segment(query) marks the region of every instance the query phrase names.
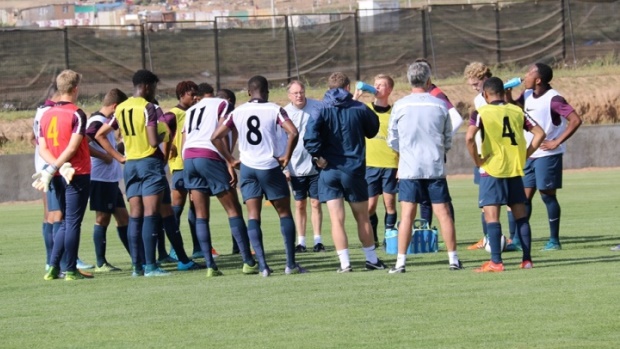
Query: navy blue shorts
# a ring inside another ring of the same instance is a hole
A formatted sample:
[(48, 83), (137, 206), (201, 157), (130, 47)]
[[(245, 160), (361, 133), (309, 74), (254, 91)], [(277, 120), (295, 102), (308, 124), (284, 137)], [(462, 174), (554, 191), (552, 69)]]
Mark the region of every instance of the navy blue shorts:
[(445, 178), (438, 179), (399, 179), (399, 201), (414, 203), (430, 202), (432, 204), (447, 203), (451, 201), (447, 182)]
[(203, 158), (184, 159), (184, 171), (185, 188), (189, 190), (197, 190), (209, 196), (217, 195), (225, 191), (230, 190), (230, 181), (231, 179), (226, 162)]
[(56, 189), (54, 185), (54, 181), (53, 181), (49, 183), (49, 188), (46, 194), (47, 208), (48, 211), (59, 211), (61, 210), (59, 201), (58, 200), (56, 193)]
[(290, 196), (290, 192), (287, 180), (280, 167), (276, 167), (268, 170), (260, 170), (251, 168), (242, 164), (240, 170), (240, 186), (241, 192), (244, 202), (250, 199), (259, 198), (265, 196), (267, 200), (277, 200)]
[(127, 160), (124, 167), (124, 177), (126, 188), (126, 194), (128, 199), (137, 196), (147, 196), (156, 195), (163, 192), (169, 185), (162, 164), (162, 160), (152, 157), (142, 158), (144, 159), (132, 160)]
[(93, 211), (109, 213), (114, 213), (117, 208), (126, 208), (122, 193), (117, 182), (113, 182), (91, 181), (90, 188), (90, 210)]
[(291, 176), (290, 181), (295, 200), (298, 201), (305, 200), (308, 196), (312, 199), (318, 199), (318, 188), (319, 176), (317, 173), (316, 175), (296, 177)]
[(558, 154), (550, 156), (538, 158), (531, 158), (526, 161), (524, 172), (523, 182), (525, 188), (536, 188), (539, 190), (549, 190), (562, 188), (562, 184), (563, 154)]
[(473, 182), (474, 180), (474, 184), (478, 185), (480, 182), (480, 168), (476, 166), (474, 166), (473, 171), (474, 177)]
[(497, 178), (490, 176), (481, 176), (479, 190), (479, 207), (497, 205), (509, 205), (525, 203), (526, 199), (522, 177), (501, 178)]
[(359, 202), (368, 201), (368, 194), (367, 183), (364, 177), (358, 176), (353, 176), (337, 169), (333, 168), (329, 168), (321, 170), (319, 177), (319, 198), (321, 202), (325, 202), (336, 199), (343, 198), (348, 202)]
[(366, 179), (368, 187), (368, 196), (371, 197), (379, 195), (383, 193), (394, 194), (398, 193), (398, 180), (396, 176), (398, 169), (388, 168), (366, 167)]
[(178, 191), (186, 191), (185, 184), (184, 174), (184, 170), (173, 170), (172, 173), (172, 177), (171, 188)]

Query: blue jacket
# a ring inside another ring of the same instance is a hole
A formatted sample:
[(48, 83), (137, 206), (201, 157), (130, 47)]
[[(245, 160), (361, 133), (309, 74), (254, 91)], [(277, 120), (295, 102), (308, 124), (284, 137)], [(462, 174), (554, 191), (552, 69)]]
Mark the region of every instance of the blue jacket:
[(379, 120), (376, 114), (362, 103), (352, 99), (352, 95), (346, 89), (329, 89), (325, 94), (322, 107), (315, 112), (309, 119), (304, 137), (304, 146), (313, 157), (321, 156), (327, 160), (329, 168), (335, 168), (351, 175), (358, 176), (365, 176), (366, 160), (365, 138), (373, 138), (379, 131)]

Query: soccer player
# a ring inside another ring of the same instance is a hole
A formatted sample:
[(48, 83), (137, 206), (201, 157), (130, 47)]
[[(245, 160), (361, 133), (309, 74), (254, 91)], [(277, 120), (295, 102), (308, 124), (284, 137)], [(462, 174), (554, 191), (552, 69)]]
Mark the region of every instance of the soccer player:
[[(469, 86), (478, 93), (474, 99), (474, 105), (475, 109), (470, 116), (470, 120), (475, 117), (473, 116), (477, 109), (487, 104), (482, 93), (482, 87), (485, 81), (492, 76), (491, 70), (484, 64), (480, 62), (472, 62), (464, 69), (464, 76)], [(516, 250), (520, 249), (520, 243), (518, 239), (515, 235), (516, 228), (514, 216), (511, 211), (510, 206), (507, 206), (507, 215), (509, 226), (510, 238), (507, 242), (506, 250)], [(487, 226), (484, 213), (483, 211), (481, 214), (481, 219), (483, 231), (483, 238), (468, 247), (468, 250), (485, 249), (485, 240), (488, 234), (486, 230)], [(479, 185), (480, 176), (479, 167), (474, 167), (474, 183)], [(480, 135), (477, 135), (475, 139), (479, 149), (481, 145), (481, 140)]]
[(316, 165), (322, 169), (319, 176), (319, 200), (327, 204), (331, 222), (333, 240), (340, 262), (338, 273), (353, 272), (350, 262), (347, 237), (345, 229), (345, 214), (344, 201), (348, 201), (357, 224), (358, 235), (366, 258), (365, 268), (369, 270), (385, 269), (385, 265), (377, 256), (368, 211), (368, 186), (365, 179), (366, 171), (366, 152), (365, 139), (374, 137), (379, 129), (379, 120), (376, 114), (360, 102), (354, 101), (350, 89), (350, 79), (342, 72), (334, 72), (328, 78), (329, 90), (325, 93), (322, 108), (309, 119), (304, 137), (304, 146), (313, 157)]
[[(298, 139), (298, 132), (285, 111), (275, 103), (268, 102), (269, 91), (267, 78), (261, 76), (254, 76), (248, 82), (248, 93), (251, 99), (234, 110), (214, 132), (211, 139), (216, 148), (228, 163), (230, 168), (240, 167), (241, 194), (248, 210), (248, 234), (258, 260), (260, 274), (267, 278), (272, 272), (266, 262), (262, 240), (262, 233), (260, 225), (263, 194), (270, 201), (280, 217), (280, 228), (284, 241), (286, 256), (285, 274), (302, 273), (306, 272), (295, 260), (295, 226), (290, 207), (290, 193), (287, 182), (282, 170), (288, 164)], [(239, 131), (239, 160), (235, 159), (230, 152), (224, 139), (233, 127)], [(277, 127), (282, 127), (288, 135), (286, 150), (282, 156), (276, 157)]]
[(445, 166), (445, 155), (452, 145), (452, 125), (447, 106), (441, 99), (434, 97), (427, 92), (431, 84), (431, 73), (430, 66), (423, 62), (415, 62), (408, 67), (407, 78), (411, 86), (411, 94), (398, 100), (393, 106), (389, 121), (387, 142), (391, 148), (399, 153), (399, 198), (402, 216), (398, 229), (398, 252), (395, 266), (388, 271), (392, 274), (406, 272), (406, 252), (411, 240), (412, 227), (416, 214), (417, 204), (426, 201), (430, 202), (439, 221), (442, 235), (448, 252), (450, 270), (463, 269), (457, 254), (455, 229), (449, 206), (451, 200), (446, 179)]
[[(205, 258), (207, 269), (207, 277), (213, 277), (222, 275), (213, 258), (212, 252), (211, 234), (209, 224), (210, 196), (216, 196), (227, 213), (232, 236), (236, 241), (236, 245), (241, 247), (240, 252), (244, 263), (242, 269), (244, 274), (255, 274), (259, 272), (258, 265), (251, 255), (248, 234), (236, 188), (237, 176), (234, 168), (224, 160), (210, 139), (213, 133), (229, 111), (229, 104), (225, 99), (205, 97), (201, 99), (198, 103), (188, 109), (183, 128), (183, 144), (182, 151), (184, 162), (184, 174), (185, 186), (191, 193), (196, 213), (196, 232), (198, 240)], [(228, 138), (224, 138), (227, 149), (233, 148), (228, 143)]]
[(76, 262), (80, 238), (81, 225), (88, 201), (91, 168), (88, 143), (85, 137), (86, 115), (82, 110), (75, 105), (79, 92), (79, 84), (81, 80), (81, 75), (71, 70), (63, 70), (56, 79), (59, 95), (59, 101), (44, 113), (40, 121), (39, 154), (48, 165), (35, 176), (36, 180), (32, 185), (39, 190), (47, 191), (51, 182), (63, 216), (57, 233), (54, 238), (54, 243), (48, 272), (44, 276), (44, 280), (52, 280), (58, 278), (60, 270), (60, 261), (63, 257), (65, 261), (65, 281), (83, 279), (84, 275), (77, 270)]
[[(126, 94), (115, 88), (109, 91), (104, 97), (102, 107), (89, 118), (86, 127), (86, 135), (90, 141), (91, 171), (90, 200), (90, 210), (95, 212), (95, 223), (93, 231), (93, 239), (95, 248), (96, 262), (95, 272), (112, 272), (121, 270), (108, 262), (105, 255), (106, 253), (107, 229), (113, 214), (116, 222), (118, 236), (128, 252), (130, 253), (127, 234), (129, 215), (125, 205), (123, 195), (119, 187), (119, 182), (122, 178), (122, 169), (119, 162), (113, 159), (95, 139), (98, 130), (105, 124), (109, 123), (117, 106), (128, 98)], [(111, 146), (116, 148), (116, 138), (114, 132), (110, 132), (105, 135)]]
[[(388, 101), (394, 86), (394, 81), (389, 75), (381, 74), (374, 77), (374, 85), (376, 92), (374, 102), (365, 104), (377, 115), (380, 123), (379, 132), (372, 138), (366, 138), (366, 173), (365, 177), (368, 184), (368, 211), (373, 232), (375, 247), (379, 246), (377, 229), (378, 221), (376, 211), (379, 195), (383, 193), (383, 202), (385, 209), (384, 225), (386, 232), (394, 229), (397, 220), (396, 197), (398, 190), (397, 178), (398, 166), (398, 153), (391, 149), (386, 142), (389, 117), (392, 108)], [(357, 101), (364, 91), (356, 89), (353, 99)]]
[[(536, 150), (546, 136), (544, 130), (539, 126), (517, 106), (505, 103), (503, 82), (499, 78), (491, 77), (483, 83), (483, 94), (487, 104), (479, 108), (470, 121), (466, 136), (466, 147), (476, 166), (481, 169), (479, 188), (479, 204), (483, 209), (487, 226), (488, 238), (491, 249), (491, 260), (483, 264), (476, 272), (502, 272), (504, 267), (501, 255), (501, 225), (499, 221), (500, 206), (509, 205), (515, 218), (516, 232), (520, 238), (523, 254), (520, 269), (531, 269), (533, 265), (531, 255), (531, 231), (525, 205), (526, 199), (522, 177), (526, 159)], [(533, 137), (528, 147), (523, 129), (530, 131)], [(475, 141), (475, 134), (481, 133), (482, 143), (479, 151)]]
[[(322, 220), (322, 213), (321, 204), (318, 197), (318, 179), (319, 175), (317, 170), (312, 162), (312, 158), (304, 147), (303, 142), (298, 142), (293, 152), (290, 162), (284, 171), (293, 191), (295, 202), (295, 219), (298, 238), (298, 243), (295, 248), (296, 252), (307, 252), (306, 243), (307, 201), (310, 196), (311, 214), (311, 223), (313, 231), (314, 243), (313, 252), (324, 252), (325, 248), (322, 242), (321, 232)], [(289, 103), (284, 109), (299, 132), (299, 137), (303, 139), (308, 120), (315, 111), (321, 107), (321, 103), (317, 100), (305, 98), (305, 87), (302, 82), (295, 80), (288, 84), (287, 88)]]
[[(532, 208), (531, 201), (538, 188), (542, 200), (546, 206), (550, 230), (549, 242), (544, 246), (543, 251), (561, 250), (561, 245), (559, 237), (561, 209), (555, 192), (562, 187), (562, 160), (565, 149), (564, 143), (575, 133), (583, 122), (572, 106), (555, 90), (550, 85), (553, 75), (552, 68), (543, 63), (536, 63), (529, 67), (523, 82), (525, 90), (516, 101), (524, 110), (545, 132), (546, 136), (539, 148), (528, 158), (525, 167), (525, 174), (523, 178), (527, 200), (526, 206), (528, 218), (531, 216)], [(507, 93), (507, 102), (512, 102), (512, 95)], [(526, 137), (529, 142), (532, 136), (526, 133)]]

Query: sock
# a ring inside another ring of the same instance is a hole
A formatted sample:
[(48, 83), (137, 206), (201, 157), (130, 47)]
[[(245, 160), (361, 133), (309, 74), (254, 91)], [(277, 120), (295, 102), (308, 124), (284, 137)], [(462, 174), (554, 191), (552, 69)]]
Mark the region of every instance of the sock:
[(340, 263), (341, 269), (344, 269), (350, 266), (349, 253), (348, 249), (344, 249), (342, 250), (338, 250), (337, 253)]
[(390, 214), (386, 213), (385, 216), (384, 221), (386, 231), (387, 230), (393, 230), (397, 220), (397, 213)]
[(321, 243), (322, 243), (322, 239), (321, 235), (314, 235), (314, 245)]
[(518, 235), (520, 240), (523, 254), (522, 261), (531, 261), (531, 230), (528, 219), (525, 217), (515, 221), (516, 227), (516, 235)]
[(156, 257), (155, 253), (157, 242), (159, 232), (161, 232), (161, 218), (158, 213), (157, 215), (145, 216), (143, 220), (142, 234), (141, 234), (143, 242), (144, 250), (145, 264), (150, 268), (154, 268), (156, 261)]
[(143, 244), (140, 243), (142, 239), (141, 235), (142, 233), (143, 222), (143, 218), (130, 217), (128, 227), (128, 240), (132, 262), (132, 263), (136, 268), (141, 269), (144, 262), (144, 253)]
[(378, 258), (376, 254), (375, 248), (374, 244), (373, 246), (366, 247), (362, 247), (362, 249), (365, 255), (367, 261), (373, 264), (375, 264), (378, 262)]
[(484, 214), (484, 212), (482, 212), (481, 215), (481, 219), (483, 231), (483, 234), (485, 237), (488, 236), (488, 229)]
[(370, 216), (370, 222), (372, 227), (374, 239), (375, 242), (378, 242), (377, 230), (378, 224), (378, 217), (376, 213), (375, 213)]
[(207, 268), (213, 268), (217, 269), (211, 252), (212, 245), (211, 240), (211, 235), (210, 231), (209, 222), (207, 219), (200, 218), (196, 218), (196, 234), (200, 245), (203, 252), (205, 256), (205, 260)]
[[(238, 244), (236, 240), (234, 235), (231, 235), (232, 243), (232, 250), (233, 254), (236, 254), (240, 253), (240, 249)], [(246, 228), (246, 237), (247, 235), (247, 226)]]
[(156, 242), (157, 248), (157, 253), (160, 259), (165, 257), (169, 255), (167, 250), (166, 247), (166, 238), (165, 233), (163, 227), (159, 226), (158, 225), (157, 232)]
[(487, 223), (488, 238), (488, 242), (491, 248), (491, 261), (495, 263), (502, 263), (501, 252), (501, 237), (502, 233), (501, 229), (501, 225), (498, 221), (493, 223)]
[(172, 209), (175, 221), (176, 221), (177, 226), (180, 226), (181, 217), (183, 210), (183, 206), (171, 205)]
[(420, 209), (420, 215), (422, 219), (426, 220), (429, 224), (429, 227), (432, 223), (433, 213), (431, 204), (428, 202), (423, 202), (419, 205)]
[(305, 248), (306, 244), (306, 241), (305, 236), (299, 236), (297, 237), (298, 241), (298, 244), (304, 246)]
[(118, 236), (122, 243), (125, 248), (129, 254), (131, 254), (130, 251), (128, 239), (127, 233), (128, 235), (128, 227), (126, 226), (122, 226), (124, 227), (117, 227), (117, 230)]
[(177, 228), (176, 220), (173, 215), (162, 218), (163, 226), (167, 237), (175, 251), (176, 252), (178, 261), (185, 264), (191, 262), (187, 255), (184, 249), (182, 236)]
[(249, 243), (248, 230), (243, 218), (238, 216), (239, 217), (235, 217), (229, 218), (229, 225), (231, 230), (231, 234), (233, 238), (233, 251), (235, 246), (237, 246), (237, 250), (241, 255), (243, 262), (251, 266), (255, 266), (255, 261), (251, 254)]
[(197, 238), (196, 231), (196, 217), (195, 210), (193, 204), (191, 204), (188, 213), (188, 221), (191, 235), (192, 239), (193, 248), (192, 252), (197, 252), (201, 250), (201, 248)]
[(105, 255), (106, 251), (106, 236), (107, 228), (108, 227), (94, 224), (93, 237), (96, 260), (97, 267), (101, 267), (106, 261)]
[(559, 243), (560, 217), (561, 215), (561, 209), (557, 199), (557, 195), (549, 195), (541, 193), (541, 197), (547, 208), (548, 217), (550, 229), (550, 241), (553, 241)]
[(459, 263), (459, 259), (457, 253), (457, 251), (449, 251), (448, 254), (449, 260), (449, 264), (454, 264), (458, 265)]
[(296, 266), (295, 255), (295, 226), (293, 218), (290, 216), (286, 217), (280, 217), (280, 227), (281, 233), (283, 237), (285, 250), (286, 253), (287, 265), (289, 268), (293, 268)]
[(507, 211), (507, 215), (509, 228), (510, 238), (511, 240), (515, 240), (514, 239), (516, 228), (515, 219), (513, 213), (512, 215), (512, 211)]
[(262, 232), (260, 226), (260, 221), (253, 219), (249, 219), (247, 227), (248, 231), (248, 236), (255, 253), (257, 259), (259, 264), (259, 270), (263, 271), (267, 266), (262, 243)]
[(53, 246), (53, 225), (50, 223), (44, 222), (42, 226), (42, 230), (43, 238), (46, 250), (46, 264), (49, 265)]
[(406, 254), (397, 254), (397, 258), (395, 267), (397, 268), (404, 267), (406, 263)]

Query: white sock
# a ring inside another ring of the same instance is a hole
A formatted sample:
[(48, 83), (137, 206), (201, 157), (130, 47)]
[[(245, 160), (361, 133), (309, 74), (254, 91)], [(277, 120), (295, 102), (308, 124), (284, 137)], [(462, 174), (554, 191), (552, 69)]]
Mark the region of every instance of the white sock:
[(452, 264), (458, 264), (459, 260), (457, 253), (457, 251), (450, 251), (449, 253), (448, 251), (449, 263)]
[(406, 263), (406, 254), (397, 254), (396, 264), (395, 267), (397, 268), (404, 267)]
[(322, 243), (322, 239), (321, 235), (314, 235), (314, 243), (315, 245), (319, 243)]
[(298, 236), (298, 244), (304, 246), (306, 246), (305, 237), (306, 236)]
[(339, 258), (342, 270), (350, 266), (349, 253), (348, 249), (345, 249), (337, 251), (337, 254)]
[(367, 261), (374, 264), (378, 262), (378, 259), (376, 254), (375, 247), (373, 244), (372, 246), (368, 247), (362, 247), (362, 251), (363, 250)]

